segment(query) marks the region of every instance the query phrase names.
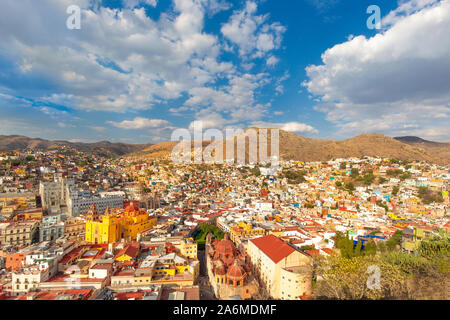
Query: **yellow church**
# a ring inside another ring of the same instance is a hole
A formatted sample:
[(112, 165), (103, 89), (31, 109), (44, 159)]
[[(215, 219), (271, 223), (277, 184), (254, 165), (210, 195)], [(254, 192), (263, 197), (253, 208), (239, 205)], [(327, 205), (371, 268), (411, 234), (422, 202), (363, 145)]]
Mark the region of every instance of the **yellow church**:
[(97, 244), (104, 244), (113, 243), (124, 239), (130, 241), (135, 241), (138, 234), (156, 225), (157, 221), (157, 217), (151, 217), (143, 210), (138, 208), (137, 204), (131, 204), (122, 211), (113, 212), (108, 208), (106, 209), (104, 214), (100, 216), (94, 204), (92, 205), (86, 217), (87, 218), (85, 230), (85, 241), (91, 242)]

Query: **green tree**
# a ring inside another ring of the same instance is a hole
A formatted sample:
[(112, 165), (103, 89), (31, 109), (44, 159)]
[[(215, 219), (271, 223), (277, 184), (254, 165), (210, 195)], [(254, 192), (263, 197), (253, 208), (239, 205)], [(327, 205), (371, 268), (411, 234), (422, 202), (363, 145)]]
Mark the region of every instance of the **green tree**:
[(358, 242), (354, 249), (353, 253), (353, 257), (357, 257), (363, 255), (361, 254), (362, 246), (362, 241), (358, 241)]
[(402, 237), (402, 231), (398, 230), (397, 229), (390, 239), (387, 240), (386, 244), (387, 248), (391, 251), (396, 249), (401, 243)]
[(379, 241), (377, 244), (377, 251), (381, 253), (385, 252), (386, 250), (386, 245), (384, 241)]
[(259, 167), (254, 167), (251, 171), (251, 172), (254, 176), (259, 177), (261, 174)]
[(439, 231), (438, 233), (428, 238), (423, 239), (420, 244), (418, 250), (419, 255), (431, 260), (440, 259), (449, 261), (450, 257), (450, 233), (445, 231)]
[(354, 179), (356, 179), (359, 175), (359, 169), (355, 168), (352, 168), (350, 176)]
[(411, 174), (408, 172), (406, 172), (400, 176), (400, 179), (403, 181), (407, 179), (410, 179), (411, 178)]
[(339, 249), (342, 256), (348, 258), (350, 258), (354, 256), (354, 245), (352, 240), (348, 238), (348, 236), (340, 232), (337, 232), (335, 238), (335, 247)]
[(394, 186), (392, 191), (392, 195), (395, 195), (393, 196), (397, 195), (400, 189), (399, 186), (395, 185), (397, 186)]
[(377, 247), (376, 243), (372, 240), (369, 240), (366, 244), (363, 251), (364, 255), (375, 255), (377, 251)]
[(354, 191), (355, 189), (354, 184), (351, 182), (345, 184), (345, 189), (349, 191)]
[(387, 170), (386, 174), (389, 176), (397, 176), (401, 174), (401, 171), (399, 170), (395, 170), (389, 169), (391, 170)]
[(443, 202), (444, 200), (441, 192), (434, 192), (426, 187), (424, 186), (422, 186), (418, 188), (418, 196), (422, 201), (423, 203), (428, 204), (434, 202)]
[(363, 179), (365, 185), (370, 185), (374, 182), (375, 178), (376, 177), (372, 174), (374, 173), (369, 173), (365, 175)]
[(389, 210), (388, 206), (382, 202), (380, 201), (378, 201), (377, 204), (378, 206), (384, 208), (387, 213)]
[[(379, 299), (397, 297), (404, 297), (406, 293), (404, 276), (398, 268), (385, 262), (379, 256), (363, 256), (347, 258), (337, 255), (332, 255), (317, 263), (316, 274), (321, 277), (314, 289), (314, 294), (319, 297), (343, 300)], [(367, 284), (370, 276), (369, 267), (376, 265), (378, 267), (382, 276), (380, 280), (380, 289), (371, 289)]]

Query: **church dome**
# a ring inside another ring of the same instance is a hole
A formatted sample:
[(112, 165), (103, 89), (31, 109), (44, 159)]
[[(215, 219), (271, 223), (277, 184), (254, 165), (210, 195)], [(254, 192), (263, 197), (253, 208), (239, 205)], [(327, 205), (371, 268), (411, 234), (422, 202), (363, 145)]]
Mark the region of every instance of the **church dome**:
[(86, 216), (88, 220), (93, 221), (101, 221), (102, 217), (99, 213), (95, 205), (96, 204), (92, 204), (89, 209)]
[(232, 266), (228, 269), (227, 274), (227, 278), (234, 281), (240, 281), (244, 279), (246, 274), (245, 270), (239, 265), (238, 260), (235, 260)]
[(236, 249), (232, 241), (230, 240), (225, 240), (226, 239), (219, 241), (215, 246), (215, 250), (217, 255), (218, 253), (220, 257), (229, 258), (234, 257), (236, 252)]
[(136, 204), (132, 202), (130, 202), (130, 204), (125, 208), (125, 212), (133, 212), (138, 210), (138, 208)]

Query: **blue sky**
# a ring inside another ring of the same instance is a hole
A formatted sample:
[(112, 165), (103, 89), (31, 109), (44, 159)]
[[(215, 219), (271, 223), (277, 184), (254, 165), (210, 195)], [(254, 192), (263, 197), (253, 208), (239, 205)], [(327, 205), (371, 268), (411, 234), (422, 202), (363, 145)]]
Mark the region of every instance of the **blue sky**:
[[(401, 1), (285, 0), (170, 0), (3, 0), (0, 19), (0, 134), (20, 134), (35, 137), (89, 142), (103, 140), (139, 143), (170, 140), (171, 133), (178, 128), (189, 128), (201, 121), (204, 128), (244, 128), (249, 126), (276, 127), (308, 137), (342, 140), (359, 134), (377, 132), (392, 136), (415, 135), (438, 141), (449, 141), (450, 93), (450, 1), (422, 0)], [(66, 28), (67, 8), (74, 3), (81, 8), (81, 30), (70, 30)], [(366, 24), (368, 7), (373, 4), (380, 6), (382, 19), (381, 30), (369, 30)]]

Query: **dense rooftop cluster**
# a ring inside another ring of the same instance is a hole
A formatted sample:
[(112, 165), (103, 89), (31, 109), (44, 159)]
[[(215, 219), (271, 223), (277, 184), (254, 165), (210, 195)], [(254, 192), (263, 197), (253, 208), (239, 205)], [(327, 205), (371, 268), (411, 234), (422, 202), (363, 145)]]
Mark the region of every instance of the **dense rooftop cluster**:
[[(329, 263), (338, 256), (348, 259), (395, 252), (412, 256), (424, 248), (425, 239), (442, 236), (448, 240), (450, 169), (445, 167), (423, 162), (408, 162), (369, 157), (341, 159), (324, 162), (281, 161), (278, 167), (256, 164), (238, 165), (175, 165), (166, 159), (139, 161), (127, 158), (109, 159), (62, 148), (51, 152), (12, 152), (0, 154), (0, 299), (143, 299), (147, 300), (170, 299), (306, 299), (326, 295), (326, 289), (317, 293), (312, 283), (328, 277), (314, 266)], [(448, 267), (448, 258), (444, 258), (444, 269)], [(448, 241), (443, 249), (448, 250)]]

